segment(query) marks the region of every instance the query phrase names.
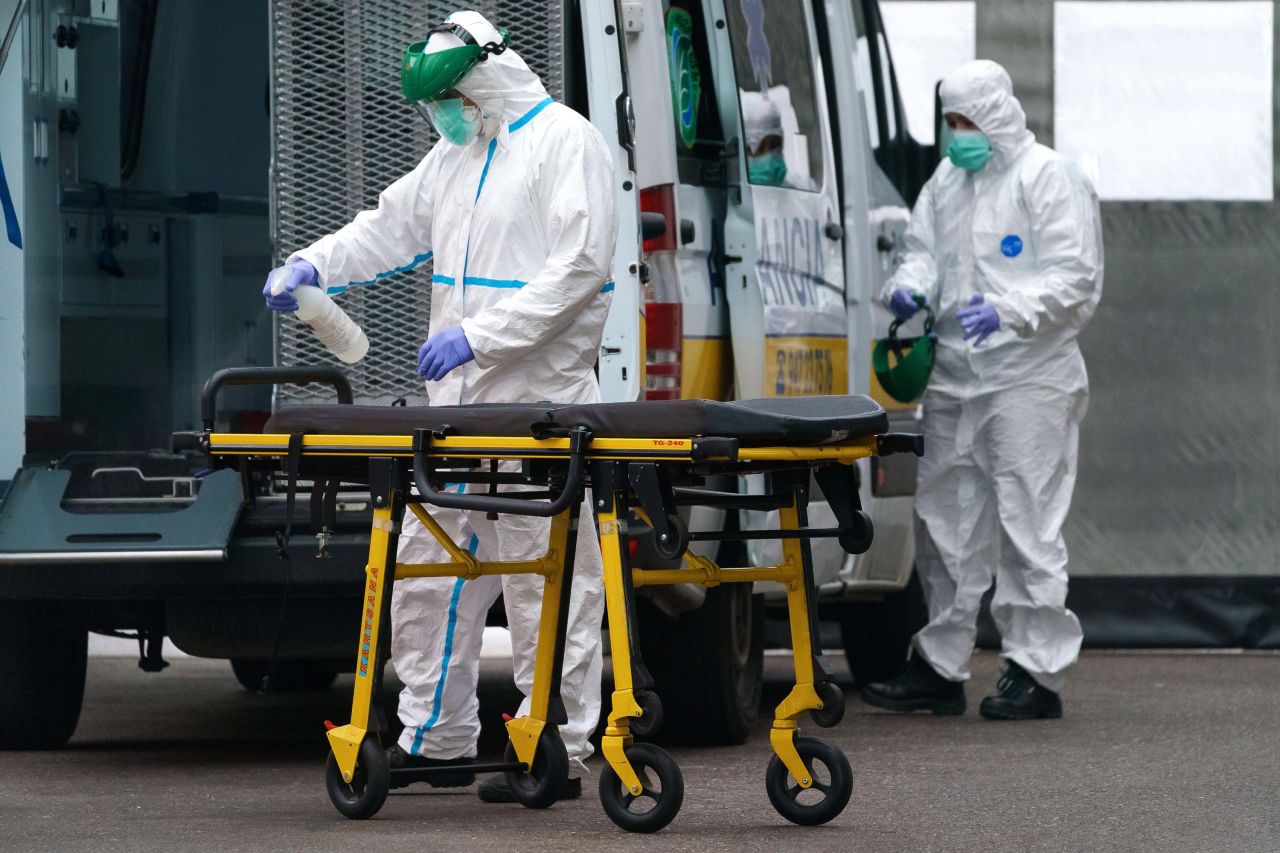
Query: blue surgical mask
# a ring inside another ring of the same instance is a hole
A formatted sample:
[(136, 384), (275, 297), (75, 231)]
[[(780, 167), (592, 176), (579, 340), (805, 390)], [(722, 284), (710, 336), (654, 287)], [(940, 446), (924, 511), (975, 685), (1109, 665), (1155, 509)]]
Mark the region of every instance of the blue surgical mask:
[(770, 186), (781, 186), (785, 181), (787, 170), (782, 151), (774, 150), (761, 155), (748, 157), (748, 177), (751, 184)]
[(950, 139), (946, 148), (946, 154), (953, 164), (959, 168), (972, 172), (978, 171), (984, 168), (992, 154), (991, 144), (987, 136), (979, 130), (955, 130), (950, 133)]
[(478, 107), (465, 104), (461, 98), (429, 102), (426, 106), (428, 115), (433, 125), (443, 138), (454, 145), (466, 146), (476, 139), (481, 127), (481, 115)]

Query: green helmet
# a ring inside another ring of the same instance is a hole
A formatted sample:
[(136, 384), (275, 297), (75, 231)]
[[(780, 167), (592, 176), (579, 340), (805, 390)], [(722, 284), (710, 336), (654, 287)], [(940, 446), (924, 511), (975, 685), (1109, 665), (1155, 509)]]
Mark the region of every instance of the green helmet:
[[(903, 321), (895, 320), (890, 326), (888, 336), (877, 340), (873, 349), (872, 364), (876, 377), (887, 394), (898, 402), (911, 403), (920, 399), (926, 388), (935, 362), (936, 346), (936, 336), (932, 332), (934, 321), (933, 312), (925, 305), (924, 336), (899, 339), (896, 332)], [(889, 353), (893, 353), (894, 363), (890, 365)]]
[[(405, 52), (402, 67), (402, 92), (407, 101), (414, 103), (434, 100), (450, 90), (478, 63), (486, 59), (489, 54), (501, 54), (506, 50), (509, 33), (504, 29), (498, 29), (502, 41), (480, 45), (469, 31), (463, 27), (446, 21), (431, 28), (426, 39), (409, 45)], [(459, 46), (429, 53), (425, 51), (430, 36), (442, 32), (453, 34), (464, 43)]]

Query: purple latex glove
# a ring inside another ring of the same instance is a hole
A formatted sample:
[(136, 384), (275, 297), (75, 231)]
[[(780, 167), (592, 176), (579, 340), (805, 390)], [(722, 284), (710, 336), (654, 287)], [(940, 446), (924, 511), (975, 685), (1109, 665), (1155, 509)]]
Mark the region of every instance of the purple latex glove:
[(418, 356), (418, 376), (429, 381), (438, 381), (454, 369), (474, 359), (474, 355), (462, 328), (458, 326), (450, 326), (431, 336), (420, 348)]
[(983, 294), (976, 294), (971, 299), (968, 307), (957, 311), (956, 316), (960, 321), (964, 331), (963, 339), (968, 340), (975, 337), (974, 346), (978, 346), (991, 334), (998, 330), (1001, 325), (995, 307), (985, 302)]
[(897, 320), (902, 321), (908, 320), (928, 302), (925, 298), (916, 294), (904, 287), (898, 287), (892, 292), (889, 308)]
[(274, 311), (283, 312), (292, 312), (297, 310), (298, 304), (293, 292), (298, 286), (318, 286), (318, 274), (313, 265), (303, 259), (295, 259), (271, 271), (263, 288), (263, 295), (269, 308)]

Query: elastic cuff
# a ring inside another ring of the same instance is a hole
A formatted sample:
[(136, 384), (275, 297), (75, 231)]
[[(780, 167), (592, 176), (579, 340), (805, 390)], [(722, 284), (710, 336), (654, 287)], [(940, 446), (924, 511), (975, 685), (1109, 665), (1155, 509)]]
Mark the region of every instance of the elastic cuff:
[(984, 301), (992, 306), (995, 310), (1000, 322), (1000, 328), (1009, 330), (1020, 336), (1026, 336), (1031, 331), (1023, 318), (1006, 299), (984, 292)]

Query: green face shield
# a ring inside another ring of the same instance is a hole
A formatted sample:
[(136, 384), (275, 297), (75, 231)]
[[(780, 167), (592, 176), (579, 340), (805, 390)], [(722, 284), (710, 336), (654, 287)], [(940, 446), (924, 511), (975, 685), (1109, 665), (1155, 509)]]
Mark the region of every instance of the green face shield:
[[(502, 42), (479, 45), (474, 37), (463, 27), (446, 22), (434, 27), (429, 31), (427, 40), (413, 43), (406, 49), (401, 69), (402, 92), (406, 100), (412, 103), (429, 102), (452, 90), (473, 67), (491, 54), (501, 54), (507, 47), (508, 31), (499, 29)], [(453, 34), (464, 43), (459, 46), (429, 53), (426, 50), (430, 36), (441, 32)]]
[(932, 334), (934, 316), (931, 310), (925, 307), (926, 317), (923, 337), (898, 339), (897, 331), (902, 321), (895, 320), (890, 326), (888, 337), (876, 340), (873, 351), (872, 365), (878, 381), (888, 395), (899, 402), (910, 403), (918, 401), (923, 394), (928, 383), (935, 362), (936, 336)]

